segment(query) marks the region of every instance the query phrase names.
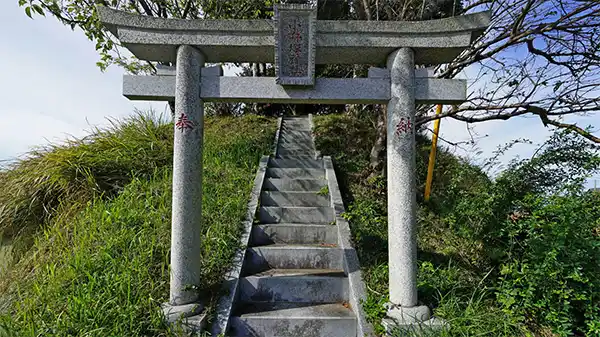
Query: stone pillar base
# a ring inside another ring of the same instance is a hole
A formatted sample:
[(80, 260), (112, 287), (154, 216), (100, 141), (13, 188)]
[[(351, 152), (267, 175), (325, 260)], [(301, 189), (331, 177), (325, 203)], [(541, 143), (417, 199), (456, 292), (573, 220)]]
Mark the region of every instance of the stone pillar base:
[(400, 336), (410, 333), (411, 336), (428, 336), (427, 332), (434, 330), (440, 330), (449, 328), (448, 323), (441, 319), (431, 316), (429, 308), (426, 306), (402, 307), (394, 305), (390, 303), (388, 307), (387, 317), (382, 320), (382, 324), (389, 336)]
[(387, 317), (388, 317), (397, 321), (404, 324), (408, 324), (420, 322), (428, 320), (431, 317), (430, 310), (427, 306), (421, 305), (422, 306), (405, 307), (399, 306), (392, 303), (387, 303)]
[(181, 305), (172, 305), (168, 303), (161, 304), (161, 306), (165, 319), (170, 324), (175, 324), (187, 334), (200, 332), (205, 328), (208, 317), (203, 311), (203, 306), (198, 303), (193, 303)]

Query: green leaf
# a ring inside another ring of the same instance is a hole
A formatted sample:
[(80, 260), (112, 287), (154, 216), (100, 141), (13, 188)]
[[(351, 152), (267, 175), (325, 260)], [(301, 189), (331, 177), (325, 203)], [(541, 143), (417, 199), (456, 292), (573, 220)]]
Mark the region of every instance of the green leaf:
[(45, 16), (45, 14), (41, 6), (37, 4), (33, 4), (32, 7), (37, 13), (43, 16)]
[(554, 90), (555, 92), (559, 90), (563, 83), (562, 81), (557, 81), (554, 86)]
[(31, 7), (26, 7), (25, 10), (26, 15), (30, 18), (32, 18), (31, 9)]

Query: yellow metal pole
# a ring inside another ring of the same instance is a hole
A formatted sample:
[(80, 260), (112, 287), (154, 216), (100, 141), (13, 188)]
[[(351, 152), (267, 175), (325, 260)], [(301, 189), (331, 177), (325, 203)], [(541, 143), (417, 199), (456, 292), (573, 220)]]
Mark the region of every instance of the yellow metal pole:
[[(432, 139), (432, 146), (429, 158), (427, 179), (426, 180), (425, 193), (424, 197), (426, 202), (428, 202), (430, 198), (434, 167), (436, 155), (437, 143), (438, 136), (440, 124), (440, 119), (436, 119), (434, 122), (434, 129)], [(438, 103), (436, 110), (436, 115), (440, 114), (442, 110), (442, 105)]]

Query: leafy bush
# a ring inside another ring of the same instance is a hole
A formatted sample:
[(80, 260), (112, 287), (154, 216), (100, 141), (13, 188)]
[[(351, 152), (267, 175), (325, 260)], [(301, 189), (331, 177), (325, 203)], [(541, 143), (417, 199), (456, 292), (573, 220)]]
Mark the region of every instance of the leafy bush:
[[(493, 180), (481, 169), (441, 148), (438, 152), (434, 174), (433, 194), (429, 203), (424, 203), (422, 197), (431, 142), (425, 136), (417, 135), (418, 236), (419, 260), (418, 288), (420, 300), (432, 306), (435, 314), (451, 323), (451, 330), (439, 332), (440, 336), (514, 336), (548, 335), (549, 331), (562, 335), (582, 334), (598, 336), (600, 286), (598, 277), (600, 265), (599, 238), (600, 231), (599, 194), (581, 191), (586, 177), (600, 168), (598, 147), (569, 132), (557, 132), (528, 160), (515, 160)], [(378, 332), (384, 331), (379, 323), (385, 312), (383, 305), (388, 297), (387, 206), (385, 176), (374, 176), (368, 167), (369, 153), (374, 140), (374, 134), (367, 118), (348, 115), (329, 115), (315, 117), (317, 148), (325, 155), (332, 155), (339, 174), (344, 178), (341, 183), (347, 208), (345, 216), (349, 221), (368, 292), (363, 308)]]
[(527, 209), (527, 214), (515, 221), (506, 221), (504, 230), (509, 241), (508, 255), (501, 267), (501, 273), (498, 286), (498, 301), (508, 310), (522, 315), (527, 322), (551, 327), (553, 331), (561, 336), (568, 336), (576, 333), (588, 336), (600, 335), (600, 253), (600, 241), (598, 230), (600, 226), (600, 197), (589, 192), (568, 191), (563, 195), (539, 196), (528, 197), (519, 205), (523, 209)]

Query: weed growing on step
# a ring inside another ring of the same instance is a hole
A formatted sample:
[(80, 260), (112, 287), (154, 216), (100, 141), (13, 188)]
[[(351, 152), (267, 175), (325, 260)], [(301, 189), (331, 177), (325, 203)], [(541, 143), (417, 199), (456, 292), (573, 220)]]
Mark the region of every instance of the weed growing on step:
[[(28, 203), (37, 204), (48, 213), (42, 217), (32, 209), (23, 206), (11, 219), (10, 226), (29, 226), (31, 237), (16, 236), (16, 240), (28, 240), (32, 242), (24, 252), (21, 259), (2, 277), (0, 299), (0, 329), (19, 336), (83, 335), (90, 336), (170, 336), (175, 334), (163, 323), (159, 305), (168, 299), (171, 198), (171, 174), (172, 124), (158, 121), (147, 116), (139, 116), (122, 123), (115, 123), (110, 130), (98, 130), (84, 142), (74, 141), (32, 153), (29, 159), (15, 165), (2, 173), (0, 199), (4, 203), (12, 194), (21, 198), (17, 205), (25, 204), (27, 196), (43, 195), (52, 192), (61, 198), (32, 198)], [(222, 279), (237, 247), (243, 218), (260, 156), (269, 152), (275, 129), (274, 120), (253, 116), (240, 118), (208, 118), (205, 125), (203, 218), (202, 267), (202, 283), (200, 289), (210, 314), (213, 310)], [(93, 193), (67, 193), (77, 187), (90, 189)], [(26, 192), (4, 184), (11, 184), (33, 188)], [(52, 207), (43, 203), (56, 200), (62, 201)], [(64, 209), (74, 209), (68, 213), (60, 213)], [(133, 130), (147, 130), (142, 135)], [(84, 179), (78, 172), (88, 172)], [(47, 165), (46, 171), (39, 165)]]
[(317, 193), (318, 195), (327, 196), (329, 195), (329, 187), (327, 186), (325, 186), (321, 188)]

